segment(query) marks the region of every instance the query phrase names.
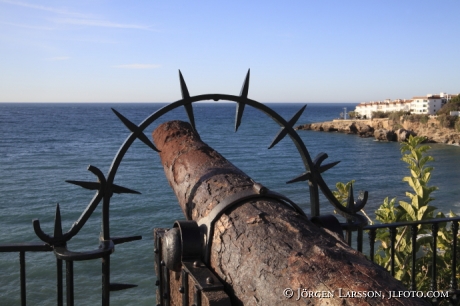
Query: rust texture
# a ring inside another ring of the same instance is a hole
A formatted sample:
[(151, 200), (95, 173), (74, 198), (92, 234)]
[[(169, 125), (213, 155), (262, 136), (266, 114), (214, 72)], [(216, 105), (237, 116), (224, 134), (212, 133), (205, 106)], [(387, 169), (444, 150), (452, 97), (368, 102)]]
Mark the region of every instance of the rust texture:
[[(237, 206), (223, 214), (215, 224), (211, 253), (211, 268), (224, 283), (233, 305), (296, 305), (300, 304), (317, 305), (428, 305), (423, 300), (415, 298), (390, 298), (390, 292), (407, 290), (384, 269), (366, 259), (362, 254), (348, 246), (338, 238), (317, 227), (291, 209), (273, 200), (262, 199), (249, 201)], [(177, 121), (172, 121), (160, 125), (153, 133), (154, 142), (158, 149), (166, 176), (177, 197), (180, 206), (187, 217), (197, 221), (208, 214), (211, 209), (229, 195), (251, 187), (253, 182), (249, 177), (214, 150), (201, 141), (199, 135), (194, 132), (188, 123)], [(284, 296), (284, 291), (287, 287), (293, 290), (293, 296), (289, 299)], [(365, 297), (365, 295), (380, 295), (380, 297)]]

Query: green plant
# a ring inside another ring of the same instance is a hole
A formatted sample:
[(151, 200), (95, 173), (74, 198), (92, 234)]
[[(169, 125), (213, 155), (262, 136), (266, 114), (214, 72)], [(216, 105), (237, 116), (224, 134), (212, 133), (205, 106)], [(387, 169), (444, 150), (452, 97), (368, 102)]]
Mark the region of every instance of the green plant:
[(413, 123), (415, 122), (419, 122), (425, 124), (428, 122), (429, 118), (429, 116), (425, 114), (404, 114), (403, 117), (403, 121), (406, 120)]
[[(376, 212), (376, 220), (382, 223), (389, 223), (407, 221), (417, 221), (445, 217), (440, 212), (435, 215), (436, 207), (429, 204), (433, 199), (430, 194), (438, 188), (428, 185), (433, 168), (426, 164), (434, 160), (432, 156), (424, 155), (431, 147), (422, 144), (425, 138), (410, 136), (408, 140), (401, 145), (402, 160), (407, 164), (411, 174), (402, 179), (411, 187), (412, 192), (405, 192), (410, 201), (399, 201), (399, 205), (396, 205), (396, 198), (390, 201), (387, 197)], [(417, 290), (429, 290), (431, 283), (432, 260), (433, 256), (431, 230), (431, 225), (419, 225), (417, 229), (417, 237), (415, 251), (419, 254), (415, 263)], [(411, 256), (412, 250), (411, 229), (407, 227), (397, 228), (395, 244), (395, 277), (403, 282), (406, 286), (410, 286), (411, 272)], [(442, 288), (448, 288), (449, 281), (451, 260), (450, 244), (452, 239), (451, 232), (446, 228), (446, 224), (440, 224), (438, 234), (437, 252), (438, 286)], [(375, 256), (376, 262), (389, 269), (390, 259), (390, 235), (387, 229), (379, 229), (376, 234), (376, 240), (381, 242)]]
[(347, 201), (350, 187), (354, 184), (355, 180), (352, 180), (344, 184), (340, 182), (336, 183), (336, 189), (338, 190), (333, 191), (333, 194), (340, 203), (345, 206)]
[(389, 113), (388, 117), (389, 119), (394, 121), (397, 124), (402, 123), (405, 121), (401, 118), (403, 118), (403, 116), (407, 115), (410, 113), (403, 111), (397, 111)]
[[(411, 174), (403, 178), (412, 190), (405, 193), (410, 201), (400, 201), (397, 205), (395, 197), (391, 200), (387, 197), (375, 212), (377, 222), (387, 224), (396, 222), (425, 220), (445, 217), (441, 212), (435, 213), (436, 207), (429, 204), (433, 201), (431, 194), (438, 187), (428, 186), (433, 168), (427, 164), (435, 160), (425, 153), (431, 148), (423, 143), (426, 138), (411, 135), (407, 141), (401, 144), (402, 161), (406, 163)], [(417, 235), (415, 251), (417, 253), (415, 275), (418, 290), (429, 290), (431, 285), (432, 262), (433, 256), (431, 229), (431, 225), (418, 225), (417, 230)], [(412, 250), (411, 227), (397, 227), (395, 243), (395, 277), (400, 280), (409, 288), (411, 278)], [(447, 228), (445, 222), (439, 225), (437, 244), (437, 280), (438, 288), (449, 288), (451, 273), (452, 254), (451, 250), (452, 232)], [(389, 229), (383, 228), (376, 231), (376, 242), (380, 244), (374, 256), (374, 261), (389, 270), (391, 259), (390, 252), (391, 240)], [(355, 181), (351, 181), (345, 184), (341, 183), (336, 184), (337, 191), (333, 191), (334, 195), (341, 203), (345, 205), (350, 187)], [(451, 211), (450, 216), (455, 216)]]
[(388, 118), (389, 114), (390, 113), (386, 113), (382, 111), (376, 111), (372, 112), (372, 118)]
[(420, 123), (425, 124), (427, 124), (429, 119), (429, 116), (427, 115), (421, 115), (420, 118)]
[(460, 132), (460, 119), (459, 119), (460, 117), (458, 117), (455, 123), (455, 130), (458, 132)]
[(348, 116), (350, 119), (354, 119), (359, 117), (359, 113), (354, 111), (350, 111), (348, 112)]
[(460, 109), (460, 95), (458, 95), (454, 97), (440, 109), (437, 113), (437, 115), (443, 115), (441, 114), (448, 115), (450, 114), (450, 111), (459, 111)]
[(449, 128), (453, 128), (455, 127), (458, 116), (452, 116), (444, 114), (442, 114), (437, 116), (437, 119), (442, 127)]

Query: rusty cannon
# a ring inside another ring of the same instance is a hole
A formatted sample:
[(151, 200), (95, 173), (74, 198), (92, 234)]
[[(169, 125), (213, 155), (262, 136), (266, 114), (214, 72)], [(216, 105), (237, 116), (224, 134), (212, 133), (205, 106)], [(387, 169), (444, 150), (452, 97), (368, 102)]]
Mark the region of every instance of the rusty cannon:
[(168, 180), (188, 221), (176, 221), (172, 229), (155, 229), (156, 273), (160, 283), (157, 292), (157, 304), (162, 305), (281, 305), (304, 303), (315, 305), (425, 305), (424, 300), (391, 298), (391, 293), (405, 290), (401, 283), (393, 278), (387, 271), (368, 260), (359, 252), (349, 247), (344, 241), (341, 232), (329, 218), (326, 228), (321, 228), (310, 221), (298, 206), (287, 198), (258, 184), (214, 150), (201, 141), (200, 137), (188, 123), (173, 120), (157, 127), (152, 135)]

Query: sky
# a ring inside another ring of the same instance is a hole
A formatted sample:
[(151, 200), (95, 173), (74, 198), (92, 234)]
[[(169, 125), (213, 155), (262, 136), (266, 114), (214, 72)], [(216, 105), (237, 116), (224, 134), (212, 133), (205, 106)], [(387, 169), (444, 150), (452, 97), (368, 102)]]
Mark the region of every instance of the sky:
[(460, 1), (454, 0), (426, 1), (422, 0), (310, 1), (237, 1), (170, 1), (42, 0), (0, 0), (0, 102), (173, 102), (181, 99), (178, 72), (182, 72), (191, 95), (218, 93), (239, 95), (248, 68), (251, 75), (248, 97), (261, 102), (360, 102), (404, 98), (432, 94), (460, 92), (460, 18)]

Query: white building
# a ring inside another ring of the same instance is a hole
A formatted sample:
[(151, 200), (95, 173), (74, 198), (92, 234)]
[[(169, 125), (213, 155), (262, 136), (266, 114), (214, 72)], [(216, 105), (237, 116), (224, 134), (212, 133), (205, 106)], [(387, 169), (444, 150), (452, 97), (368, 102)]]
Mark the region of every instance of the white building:
[(435, 115), (438, 110), (440, 110), (443, 105), (447, 102), (451, 95), (448, 95), (444, 93), (439, 94), (441, 95), (433, 95), (429, 94), (424, 97), (413, 97), (411, 105), (411, 112), (415, 114), (420, 114)]
[(412, 100), (407, 100), (399, 99), (391, 101), (389, 98), (384, 101), (374, 101), (362, 103), (356, 106), (355, 112), (359, 113), (360, 117), (369, 119), (372, 118), (372, 113), (379, 111), (386, 112), (405, 111), (409, 112), (411, 108), (411, 104)]
[(355, 110), (362, 118), (372, 118), (372, 112), (380, 111), (385, 112), (390, 112), (401, 111), (410, 112), (414, 114), (422, 114), (433, 115), (448, 101), (455, 95), (452, 95), (444, 93), (440, 93), (439, 95), (435, 95), (429, 94), (423, 97), (414, 97), (410, 100), (402, 99), (393, 100), (387, 99), (383, 101), (360, 103)]

